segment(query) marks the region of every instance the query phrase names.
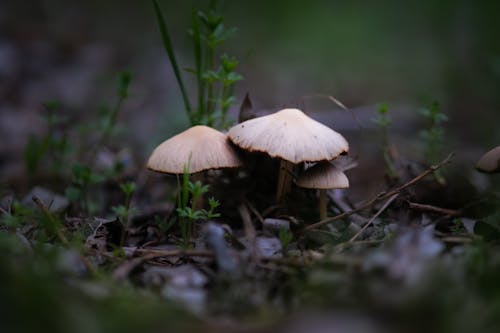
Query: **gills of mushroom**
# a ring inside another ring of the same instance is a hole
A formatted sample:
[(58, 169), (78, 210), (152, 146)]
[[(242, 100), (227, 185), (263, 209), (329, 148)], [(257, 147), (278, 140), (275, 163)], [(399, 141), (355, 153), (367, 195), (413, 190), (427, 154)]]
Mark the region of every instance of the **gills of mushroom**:
[(347, 141), (342, 135), (306, 115), (298, 109), (285, 109), (269, 115), (248, 120), (236, 125), (229, 130), (228, 135), (229, 139), (239, 147), (248, 151), (263, 152), (274, 158), (280, 158), (280, 165), (277, 194), (277, 201), (281, 202), (290, 190), (294, 173), (294, 166), (303, 162), (314, 162), (334, 159), (342, 153), (347, 153), (349, 148)]
[(314, 189), (318, 189), (320, 193), (319, 212), (320, 210), (320, 219), (323, 220), (327, 217), (327, 204), (326, 191), (329, 189), (340, 189), (349, 187), (349, 182), (347, 176), (338, 168), (327, 160), (316, 164), (305, 171), (303, 173), (296, 181), (297, 186), (304, 188)]

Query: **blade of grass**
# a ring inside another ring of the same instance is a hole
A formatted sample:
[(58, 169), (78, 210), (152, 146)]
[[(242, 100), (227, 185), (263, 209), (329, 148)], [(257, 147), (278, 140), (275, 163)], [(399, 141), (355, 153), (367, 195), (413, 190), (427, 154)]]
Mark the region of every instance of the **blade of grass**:
[(202, 69), (202, 57), (201, 36), (198, 12), (194, 7), (192, 13), (192, 28), (194, 48), (195, 62), (195, 70), (196, 78), (198, 85), (198, 105), (197, 122), (201, 122), (203, 118), (204, 112), (204, 106), (205, 82), (202, 77), (203, 70)]
[(187, 113), (191, 125), (196, 125), (195, 120), (192, 111), (188, 96), (180, 73), (179, 67), (177, 63), (170, 37), (165, 20), (157, 0), (152, 0), (157, 18), (160, 31), (162, 37), (163, 45), (166, 51), (180, 89)]

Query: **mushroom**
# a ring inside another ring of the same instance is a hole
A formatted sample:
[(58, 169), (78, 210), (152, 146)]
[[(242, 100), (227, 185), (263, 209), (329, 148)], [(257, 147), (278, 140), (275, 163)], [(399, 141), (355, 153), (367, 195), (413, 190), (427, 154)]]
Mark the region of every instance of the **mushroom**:
[[(226, 135), (212, 128), (203, 125), (199, 125), (190, 128), (165, 141), (155, 148), (150, 157), (147, 164), (148, 169), (162, 173), (173, 174), (182, 174), (186, 171), (190, 174), (194, 174), (208, 169), (235, 168), (244, 165), (234, 148), (228, 140)], [(195, 207), (199, 205), (203, 199), (199, 198), (198, 202), (193, 204)]]
[(324, 220), (327, 216), (327, 199), (326, 192), (328, 189), (341, 188), (349, 188), (349, 182), (347, 177), (344, 172), (329, 161), (322, 161), (307, 169), (296, 181), (297, 186), (304, 188), (315, 189), (319, 189), (320, 197), (319, 207), (320, 213), (320, 220)]
[(315, 162), (325, 160), (331, 160), (348, 151), (348, 144), (343, 136), (326, 126), (312, 119), (299, 110), (291, 108), (282, 110), (273, 114), (249, 120), (236, 125), (229, 130), (228, 137), (234, 143), (245, 150), (263, 152), (273, 157), (280, 159), (280, 165), (277, 194), (277, 201), (281, 202), (286, 194), (290, 192), (294, 165), (304, 162)]
[(175, 174), (183, 174), (186, 167), (189, 174), (197, 173), (208, 169), (233, 168), (242, 166), (242, 161), (228, 140), (226, 135), (212, 128), (202, 125), (192, 127), (185, 131), (165, 141), (155, 148), (150, 157), (147, 164), (148, 169), (162, 173)]
[(479, 171), (487, 173), (495, 173), (500, 172), (500, 146), (497, 146), (489, 151), (483, 155), (477, 163), (475, 168)]

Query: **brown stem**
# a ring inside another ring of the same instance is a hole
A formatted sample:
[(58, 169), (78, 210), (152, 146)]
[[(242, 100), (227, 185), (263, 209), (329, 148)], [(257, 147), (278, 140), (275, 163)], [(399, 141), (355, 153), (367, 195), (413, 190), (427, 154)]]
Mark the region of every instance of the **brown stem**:
[(278, 183), (277, 191), (276, 200), (279, 203), (283, 202), (286, 196), (291, 190), (294, 168), (294, 164), (286, 160), (280, 160), (280, 165)]
[(326, 190), (324, 189), (319, 189), (320, 200), (319, 201), (320, 216), (320, 220), (323, 220), (327, 218), (327, 201)]

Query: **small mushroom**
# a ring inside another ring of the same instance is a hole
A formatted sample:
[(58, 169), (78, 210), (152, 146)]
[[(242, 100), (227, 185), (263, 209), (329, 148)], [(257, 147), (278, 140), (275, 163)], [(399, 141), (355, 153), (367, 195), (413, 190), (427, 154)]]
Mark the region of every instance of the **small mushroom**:
[(476, 169), (481, 172), (490, 173), (495, 173), (500, 172), (500, 146), (497, 146), (489, 151), (483, 155), (477, 163), (476, 165)]
[(191, 128), (165, 141), (155, 148), (148, 161), (147, 165), (148, 169), (162, 173), (175, 174), (182, 174), (187, 166), (187, 172), (191, 174), (210, 169), (229, 168), (233, 168), (242, 166), (242, 161), (235, 150), (227, 139), (226, 135), (210, 127), (199, 125)]
[[(189, 174), (194, 174), (209, 169), (234, 168), (242, 166), (243, 164), (235, 149), (228, 140), (226, 135), (212, 128), (203, 125), (199, 125), (191, 128), (165, 141), (155, 148), (150, 157), (147, 164), (148, 169), (162, 173), (173, 174), (183, 174), (186, 169)], [(198, 207), (201, 205), (202, 199), (201, 196), (193, 206)], [(198, 179), (203, 179), (203, 175), (199, 174)]]
[(327, 200), (326, 191), (329, 189), (349, 188), (349, 182), (347, 176), (338, 168), (329, 161), (324, 161), (318, 163), (304, 171), (302, 175), (296, 181), (297, 186), (304, 188), (315, 189), (319, 189), (320, 197), (319, 209), (320, 211), (320, 219), (322, 220), (327, 217)]
[(293, 109), (285, 109), (270, 115), (248, 120), (236, 125), (229, 130), (228, 136), (231, 141), (245, 150), (263, 152), (271, 156), (280, 159), (280, 167), (277, 194), (277, 202), (282, 201), (285, 195), (290, 191), (293, 174), (294, 165), (304, 162), (314, 162), (334, 159), (341, 154), (347, 152), (349, 148), (348, 144), (343, 136), (323, 124), (312, 119), (299, 110)]

